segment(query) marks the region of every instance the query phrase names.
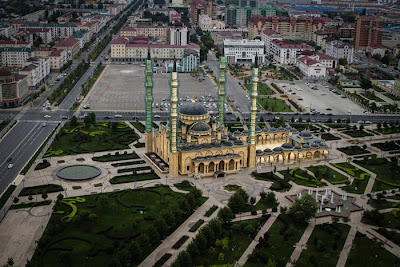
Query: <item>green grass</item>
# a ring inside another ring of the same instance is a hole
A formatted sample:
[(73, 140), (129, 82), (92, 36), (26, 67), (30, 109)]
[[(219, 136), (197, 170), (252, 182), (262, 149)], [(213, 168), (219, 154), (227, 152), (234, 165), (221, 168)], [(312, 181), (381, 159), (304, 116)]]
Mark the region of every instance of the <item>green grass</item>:
[(137, 142), (138, 143), (134, 144), (134, 147), (137, 148), (144, 148), (145, 147), (145, 143)]
[(361, 233), (357, 232), (355, 239), (354, 239), (352, 248), (347, 259), (346, 266), (354, 266), (361, 267), (368, 266), (381, 267), (385, 267), (400, 266), (400, 259), (395, 256), (388, 251), (384, 248), (376, 241), (370, 239)]
[[(111, 155), (111, 154), (95, 157), (92, 158), (93, 161), (106, 162), (119, 161), (133, 159), (139, 159), (140, 157), (133, 151), (132, 153), (122, 154), (117, 154)], [(120, 164), (124, 164), (126, 163), (122, 163)]]
[(73, 155), (77, 154), (98, 152), (112, 150), (129, 149), (129, 144), (139, 139), (139, 137), (126, 123), (122, 122), (118, 123), (113, 129), (112, 123), (98, 122), (88, 128), (82, 123), (75, 127), (74, 128), (69, 121), (57, 135), (49, 149), (44, 156), (45, 157)]
[(390, 240), (396, 244), (400, 246), (400, 233), (393, 231), (386, 230), (385, 228), (380, 228), (376, 231), (380, 234)]
[(399, 209), (395, 209), (393, 210), (385, 213), (381, 213), (381, 218), (374, 217), (374, 219), (372, 220), (364, 215), (361, 221), (363, 223), (380, 227), (383, 227), (393, 229), (400, 230), (400, 221), (399, 214), (398, 216), (400, 210)]
[(53, 200), (45, 200), (43, 201), (37, 202), (33, 202), (25, 203), (15, 204), (10, 207), (10, 209), (17, 209), (28, 208), (41, 206), (50, 205), (52, 201)]
[[(253, 239), (256, 234), (258, 230), (265, 222), (267, 218), (259, 218), (255, 219), (238, 222), (234, 222), (231, 226), (225, 224), (222, 229), (222, 237), (219, 242), (215, 242), (221, 244), (214, 247), (216, 249), (209, 249), (208, 246), (205, 250), (201, 250), (199, 255), (192, 257), (192, 262), (193, 266), (234, 266), (232, 264), (237, 261), (247, 248)], [(247, 225), (251, 225), (255, 231), (250, 234), (246, 233), (244, 230)], [(224, 253), (224, 259), (221, 261), (217, 260), (220, 253)], [(239, 226), (238, 230), (234, 230), (236, 226)], [(225, 249), (221, 248), (226, 245)]]
[[(179, 199), (184, 195), (172, 191), (168, 186), (157, 187), (134, 190), (128, 190), (83, 196), (79, 198), (80, 202), (72, 203), (76, 208), (76, 214), (69, 223), (62, 219), (72, 212), (71, 206), (63, 203), (56, 204), (55, 211), (51, 217), (44, 234), (39, 242), (32, 260), (32, 266), (108, 266), (113, 254), (126, 247), (133, 240), (138, 240), (139, 234), (148, 233), (153, 226), (155, 218), (165, 209), (175, 209)], [(145, 244), (149, 247), (142, 247), (143, 252), (141, 257), (135, 258), (131, 266), (136, 266), (159, 245), (160, 241), (150, 236), (150, 240)], [(192, 214), (193, 209), (179, 217), (174, 218), (175, 222), (172, 224), (166, 217), (168, 226), (167, 235), (171, 233)], [(91, 222), (83, 218), (84, 213), (96, 214), (97, 220)], [(72, 255), (67, 262), (60, 255), (60, 251), (67, 251)], [(197, 198), (196, 203), (201, 204), (201, 200)]]
[(205, 215), (203, 216), (210, 217), (218, 208), (218, 206), (214, 205), (205, 213)]
[(305, 170), (302, 170), (297, 167), (294, 168), (290, 170), (286, 170), (280, 171), (278, 172), (287, 177), (290, 177), (296, 184), (305, 186), (312, 187), (326, 186), (326, 183), (320, 181), (313, 176), (308, 174)]
[(367, 92), (359, 94), (365, 97), (370, 100), (371, 100), (378, 102), (385, 102), (385, 101), (374, 94), (375, 93), (370, 92)]
[(201, 226), (205, 221), (203, 219), (199, 219), (189, 230), (189, 232), (196, 232)]
[(337, 123), (326, 123), (325, 125), (333, 129), (340, 129), (344, 128), (344, 130), (347, 126), (347, 124)]
[(307, 244), (307, 248), (302, 251), (300, 256), (295, 265), (299, 267), (304, 266), (314, 266), (335, 267), (339, 258), (341, 251), (343, 247), (349, 231), (351, 226), (344, 224), (335, 223), (333, 224), (326, 224), (316, 225), (309, 239)]
[(384, 158), (378, 158), (374, 159), (370, 158), (367, 160), (356, 160), (353, 162), (364, 168), (365, 168), (374, 173), (377, 174), (376, 180), (372, 191), (376, 192), (377, 191), (387, 190), (396, 188), (400, 187), (400, 167), (396, 163), (390, 162)]
[(160, 178), (153, 170), (151, 173), (135, 174), (121, 175), (115, 176), (109, 180), (111, 184), (117, 184), (135, 182), (140, 181), (153, 180), (160, 179)]
[(392, 208), (396, 206), (396, 202), (388, 201), (385, 199), (384, 198), (379, 200), (380, 199), (374, 199), (370, 198), (367, 203), (373, 207), (373, 208), (378, 209), (383, 209)]
[(144, 133), (145, 133), (145, 126), (140, 122), (131, 122), (131, 123), (139, 132)]
[(50, 166), (51, 166), (50, 162), (43, 160), (43, 161), (37, 164), (34, 170), (41, 170), (46, 168)]
[(355, 146), (350, 146), (339, 148), (337, 149), (340, 151), (346, 154), (351, 156), (354, 155), (364, 154), (371, 153), (370, 151), (362, 148), (362, 147), (354, 145)]
[(172, 255), (168, 253), (164, 254), (153, 266), (154, 267), (162, 267), (167, 260), (168, 262), (168, 260)]
[(231, 192), (234, 192), (240, 189), (241, 187), (240, 185), (232, 184), (228, 184), (226, 185), (225, 186), (224, 184), (223, 189)]
[(379, 133), (384, 134), (388, 134), (399, 133), (400, 131), (400, 126), (395, 126), (397, 127), (389, 127), (385, 128), (383, 127), (380, 129), (376, 129)]
[(341, 162), (343, 163), (331, 163), (331, 165), (336, 167), (352, 176), (354, 178), (353, 183), (342, 188), (344, 190), (347, 192), (352, 193), (359, 194), (363, 194), (368, 183), (370, 175), (367, 173), (361, 170), (357, 167), (351, 164), (346, 162)]
[(292, 112), (291, 108), (289, 106), (285, 101), (281, 99), (271, 98), (259, 98), (258, 101), (259, 105), (261, 105), (263, 109), (267, 110), (265, 111), (278, 112)]
[(9, 124), (11, 120), (3, 120), (0, 124), (0, 132)]
[(3, 207), (7, 201), (14, 191), (16, 187), (15, 185), (10, 185), (5, 192), (1, 195), (0, 200), (0, 209), (3, 208)]
[(268, 261), (269, 258), (277, 263), (276, 267), (281, 267), (286, 265), (290, 258), (292, 254), (294, 249), (294, 245), (298, 242), (306, 229), (306, 225), (296, 225), (291, 222), (286, 214), (281, 214), (272, 225), (268, 231), (269, 234), (268, 247), (256, 247), (250, 256), (244, 267), (265, 267), (265, 265)]
[(350, 136), (354, 138), (357, 138), (369, 136), (373, 136), (374, 135), (363, 130), (350, 130), (348, 131), (343, 131), (343, 133)]
[(195, 187), (191, 185), (189, 181), (185, 180), (179, 183), (174, 184), (174, 186), (180, 190), (187, 191), (191, 191), (196, 188)]
[(149, 166), (142, 166), (140, 167), (128, 168), (122, 169), (118, 169), (117, 172), (118, 173), (135, 172), (146, 170), (151, 170), (153, 169)]
[(43, 185), (30, 187), (26, 187), (22, 189), (19, 195), (20, 196), (39, 195), (37, 194), (48, 193), (59, 192), (64, 190), (62, 186), (55, 184), (46, 184), (48, 185)]
[(127, 166), (134, 165), (142, 164), (147, 163), (143, 160), (134, 160), (136, 161), (132, 161), (117, 163), (113, 163), (111, 164), (114, 168), (115, 167)]
[(174, 249), (179, 249), (189, 238), (189, 236), (185, 235), (181, 237), (172, 247)]
[[(263, 83), (259, 83), (258, 88), (258, 94), (261, 95), (272, 95), (276, 93), (267, 85)], [(243, 86), (245, 86), (246, 90), (250, 92), (252, 86), (251, 84), (247, 84)]]
[(325, 140), (325, 141), (329, 141), (340, 140), (341, 138), (330, 133), (323, 133), (321, 136), (321, 138)]
[(265, 210), (273, 208), (276, 208), (278, 206), (278, 202), (274, 201), (269, 201), (266, 199), (261, 199), (253, 206), (251, 206), (251, 209), (254, 210), (258, 211), (261, 210)]
[(400, 147), (397, 142), (399, 141), (385, 141), (387, 142), (377, 143), (372, 144), (372, 146), (376, 147), (381, 150), (384, 151), (389, 151), (400, 150)]
[(306, 168), (315, 174), (313, 175), (317, 178), (322, 178), (326, 180), (332, 184), (339, 184), (346, 183), (348, 180), (346, 176), (329, 167), (325, 165), (320, 165), (316, 166), (311, 166)]
[(272, 172), (259, 173), (257, 172), (252, 172), (252, 175), (255, 179), (263, 181), (268, 181), (273, 182), (269, 189), (275, 191), (283, 192), (286, 191), (290, 190), (290, 189), (292, 186), (288, 181), (280, 178)]

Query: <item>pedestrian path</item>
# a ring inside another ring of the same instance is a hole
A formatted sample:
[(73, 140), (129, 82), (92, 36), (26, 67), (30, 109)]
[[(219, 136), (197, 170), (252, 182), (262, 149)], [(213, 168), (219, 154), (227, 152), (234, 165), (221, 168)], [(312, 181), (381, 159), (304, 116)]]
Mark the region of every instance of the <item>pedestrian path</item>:
[(357, 232), (357, 228), (354, 226), (352, 226), (349, 232), (345, 242), (342, 250), (340, 254), (339, 259), (336, 266), (339, 267), (345, 266), (346, 260), (347, 262), (348, 255), (352, 247), (353, 241)]
[(296, 245), (295, 249), (293, 252), (289, 261), (286, 265), (286, 267), (288, 267), (295, 266), (291, 263), (295, 263), (300, 256), (303, 249), (306, 248), (307, 243), (309, 238), (313, 231), (315, 227), (315, 221), (313, 220), (311, 220), (302, 236), (300, 240)]

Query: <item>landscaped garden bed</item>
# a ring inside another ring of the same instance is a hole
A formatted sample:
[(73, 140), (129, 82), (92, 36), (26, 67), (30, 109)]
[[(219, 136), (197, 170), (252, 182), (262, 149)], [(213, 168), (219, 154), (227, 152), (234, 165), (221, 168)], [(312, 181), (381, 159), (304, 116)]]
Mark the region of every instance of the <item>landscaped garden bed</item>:
[[(258, 87), (258, 94), (261, 95), (272, 95), (276, 93), (267, 85), (263, 83), (260, 83)], [(245, 89), (250, 92), (251, 90), (252, 84), (247, 84), (243, 87), (247, 88)]]
[(133, 161), (124, 162), (114, 163), (110, 164), (114, 167), (120, 167), (124, 166), (137, 165), (147, 163), (143, 160), (137, 160)]
[[(134, 190), (129, 190), (65, 199), (56, 203), (53, 214), (43, 235), (39, 241), (34, 255), (30, 263), (34, 266), (113, 266), (116, 262), (122, 266), (136, 266), (154, 250), (160, 243), (189, 217), (200, 204), (204, 203), (199, 191), (183, 194), (176, 193), (166, 186), (157, 187)], [(195, 200), (188, 203), (188, 199)]]
[(145, 126), (140, 122), (131, 122), (132, 125), (141, 133), (145, 133)]
[(325, 141), (329, 141), (340, 140), (341, 138), (330, 133), (323, 133), (321, 136), (321, 138), (325, 140)]
[(1, 195), (0, 200), (0, 210), (4, 206), (6, 202), (14, 191), (16, 187), (15, 185), (10, 185), (5, 192)]
[(350, 227), (349, 225), (336, 223), (330, 224), (324, 223), (326, 224), (316, 225), (308, 241), (306, 249), (303, 250), (299, 258), (296, 262), (296, 266), (314, 266), (335, 267), (340, 256), (340, 253), (343, 247), (349, 231)]
[(258, 102), (264, 110), (274, 112), (292, 112), (291, 108), (290, 107), (284, 100), (275, 98), (260, 98), (259, 97)]
[(31, 202), (25, 203), (15, 204), (10, 207), (10, 209), (17, 209), (28, 208), (41, 206), (50, 205), (52, 201), (53, 200), (43, 200), (45, 201), (35, 202)]
[[(94, 157), (92, 159), (93, 161), (106, 162), (119, 161), (133, 159), (138, 159), (140, 158), (133, 150), (132, 153), (121, 153), (117, 152), (113, 155), (110, 153), (106, 155)], [(123, 162), (122, 164), (124, 164)]]
[(280, 178), (272, 172), (259, 173), (257, 172), (252, 172), (252, 175), (255, 179), (263, 181), (268, 181), (273, 182), (269, 189), (272, 190), (282, 192), (290, 190), (291, 186), (288, 179), (282, 179)]
[(354, 155), (364, 154), (371, 153), (370, 151), (359, 146), (356, 146), (355, 145), (351, 146), (338, 148), (338, 150), (346, 154), (351, 156)]
[(354, 138), (359, 138), (368, 136), (372, 136), (374, 135), (363, 130), (349, 130), (347, 131), (343, 131), (343, 133), (350, 136)]
[(304, 170), (301, 169), (297, 167), (294, 168), (290, 170), (278, 171), (283, 175), (291, 179), (297, 184), (305, 186), (312, 187), (326, 186), (327, 184), (317, 179), (313, 176), (309, 174)]
[(34, 170), (41, 170), (46, 168), (52, 165), (48, 162), (48, 161), (44, 159), (43, 161), (37, 164)]
[(232, 192), (239, 190), (241, 187), (240, 185), (232, 184), (226, 184), (228, 185), (224, 185), (223, 188), (225, 190)]
[(148, 173), (134, 174), (121, 175), (115, 176), (108, 181), (112, 184), (114, 184), (127, 183), (141, 181), (149, 180), (153, 180), (160, 179), (160, 177), (153, 171), (152, 171)]
[(139, 139), (137, 134), (124, 122), (116, 123), (108, 122), (110, 123), (102, 122), (92, 122), (92, 124), (87, 125), (83, 123), (73, 122), (68, 122), (57, 135), (44, 157), (61, 156), (105, 151), (112, 150), (129, 149), (129, 144)]
[(218, 206), (214, 205), (205, 213), (205, 215), (203, 216), (210, 217), (218, 208)]
[(174, 249), (179, 249), (189, 238), (189, 236), (185, 235), (181, 237), (172, 247)]
[(26, 187), (22, 189), (19, 195), (19, 196), (23, 196), (36, 195), (46, 193), (46, 194), (56, 192), (64, 191), (63, 187), (59, 185), (55, 184), (48, 184), (44, 185), (30, 187)]
[(153, 169), (149, 166), (140, 166), (142, 167), (127, 168), (123, 169), (119, 169), (118, 168), (117, 173), (121, 173), (132, 172), (137, 173), (139, 171), (147, 170), (151, 170)]
[(172, 255), (168, 253), (165, 254), (155, 263), (153, 267), (162, 267), (165, 263)]
[(358, 194), (363, 194), (368, 183), (370, 176), (371, 175), (367, 173), (355, 166), (351, 164), (346, 162), (341, 162), (343, 163), (331, 163), (331, 165), (347, 173), (353, 177), (354, 179), (352, 183), (351, 184), (344, 187), (342, 189), (346, 191), (346, 192)]
[(399, 141), (385, 141), (387, 142), (377, 143), (373, 143), (372, 146), (376, 147), (383, 151), (391, 151), (400, 150), (400, 148)]
[(325, 165), (320, 165), (316, 166), (311, 166), (306, 168), (311, 171), (317, 179), (322, 179), (322, 178), (326, 180), (332, 184), (342, 184), (347, 182), (348, 181), (347, 177), (340, 173)]
[(204, 221), (203, 219), (199, 219), (189, 230), (191, 232), (196, 232), (197, 230), (198, 229), (199, 229), (204, 222)]
[(192, 183), (188, 182), (190, 181), (185, 180), (180, 183), (178, 183), (174, 184), (175, 187), (181, 190), (186, 191), (191, 191), (196, 188), (190, 184)]

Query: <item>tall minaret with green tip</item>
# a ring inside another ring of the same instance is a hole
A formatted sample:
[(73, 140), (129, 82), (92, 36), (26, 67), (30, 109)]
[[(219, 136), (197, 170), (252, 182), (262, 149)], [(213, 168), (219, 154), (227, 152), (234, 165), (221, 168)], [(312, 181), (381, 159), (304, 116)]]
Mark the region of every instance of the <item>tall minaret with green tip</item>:
[(227, 64), (225, 56), (221, 56), (220, 58), (219, 75), (218, 96), (218, 123), (220, 127), (224, 127), (225, 104), (226, 86), (226, 78)]
[(252, 69), (252, 86), (250, 94), (251, 101), (250, 102), (250, 110), (249, 131), (248, 141), (249, 145), (248, 157), (248, 167), (252, 168), (256, 167), (256, 129), (255, 131), (256, 126), (257, 108), (258, 87), (259, 75), (258, 60), (258, 56), (256, 53), (255, 63)]
[(152, 62), (150, 53), (150, 49), (148, 49), (148, 56), (146, 61), (145, 74), (145, 83), (144, 83), (146, 91), (145, 98), (145, 128), (146, 148), (146, 152), (154, 152), (153, 141), (153, 112), (152, 108), (153, 102), (153, 75)]
[(174, 58), (173, 68), (170, 81), (171, 85), (171, 97), (170, 102), (171, 100), (170, 115), (170, 148), (169, 163), (168, 161), (169, 167), (169, 177), (178, 177), (178, 157), (177, 144), (178, 110), (178, 98), (179, 100), (178, 89), (179, 84), (178, 81), (178, 76), (175, 59)]

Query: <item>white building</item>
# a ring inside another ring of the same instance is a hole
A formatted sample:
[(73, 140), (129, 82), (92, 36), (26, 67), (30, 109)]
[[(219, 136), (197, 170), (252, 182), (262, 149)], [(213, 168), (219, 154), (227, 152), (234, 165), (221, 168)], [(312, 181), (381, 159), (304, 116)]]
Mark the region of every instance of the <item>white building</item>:
[(1, 25), (0, 26), (0, 36), (5, 36), (3, 37), (10, 38), (13, 34), (13, 29), (12, 25), (3, 24)]
[(343, 58), (347, 59), (347, 63), (350, 64), (354, 63), (353, 62), (354, 52), (354, 48), (350, 44), (344, 43), (340, 41), (333, 41), (326, 44), (326, 54), (335, 58), (338, 60), (342, 58)]
[(206, 15), (200, 15), (199, 18), (199, 26), (203, 31), (207, 31), (211, 30), (213, 25), (211, 16)]
[(372, 52), (372, 56), (377, 55), (379, 55), (381, 58), (385, 56), (386, 50), (387, 49), (383, 46), (374, 46), (376, 47), (372, 47), (371, 54)]
[(67, 50), (58, 49), (54, 49), (49, 56), (50, 64), (51, 69), (58, 70), (60, 70), (68, 61), (68, 55)]
[(28, 86), (31, 88), (37, 88), (40, 84), (50, 73), (50, 59), (46, 58), (42, 58), (34, 57), (36, 58), (32, 58), (28, 59), (28, 65), (22, 68), (19, 72), (19, 74), (24, 75), (26, 75), (28, 80)]
[(0, 50), (0, 60), (1, 64), (5, 66), (16, 67), (23, 67), (27, 65), (27, 60), (32, 57), (34, 56), (34, 52), (32, 48), (20, 47), (1, 47)]
[(188, 30), (186, 27), (183, 27), (179, 28), (171, 28), (170, 31), (170, 45), (174, 45), (185, 46), (189, 43), (189, 35)]
[(272, 41), (275, 40), (282, 40), (282, 38), (280, 34), (272, 30), (266, 30), (262, 32), (261, 39), (265, 44), (265, 53), (267, 57), (270, 57), (271, 55), (271, 51)]
[(76, 24), (68, 23), (62, 24), (64, 23), (26, 23), (19, 27), (21, 29), (27, 29), (25, 28), (31, 29), (35, 29), (33, 28), (40, 29), (50, 29), (52, 38), (55, 39), (61, 39), (70, 37), (72, 34), (80, 29)]
[(280, 64), (289, 65), (293, 65), (297, 63), (297, 58), (300, 57), (305, 50), (314, 51), (314, 47), (304, 43), (305, 44), (290, 44), (280, 40), (273, 40), (271, 43), (271, 53), (273, 57), (273, 60)]
[(300, 70), (306, 77), (311, 78), (322, 78), (326, 77), (327, 70), (326, 72), (327, 67), (319, 61), (308, 56), (302, 56), (297, 59), (297, 65)]
[(249, 40), (245, 39), (239, 40), (232, 40), (226, 39), (228, 40), (224, 40), (224, 54), (227, 60), (228, 64), (253, 64), (255, 61), (256, 54), (257, 55), (259, 63), (263, 64), (265, 59), (265, 55), (264, 50), (265, 42), (258, 40)]

